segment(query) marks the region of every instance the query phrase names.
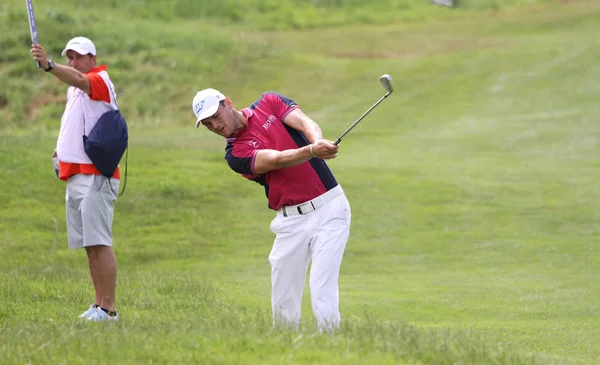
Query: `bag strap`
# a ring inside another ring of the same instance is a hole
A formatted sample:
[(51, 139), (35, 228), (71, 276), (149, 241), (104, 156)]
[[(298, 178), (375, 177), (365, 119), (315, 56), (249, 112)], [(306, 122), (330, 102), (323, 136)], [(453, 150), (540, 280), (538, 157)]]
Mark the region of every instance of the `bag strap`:
[(125, 170), (124, 174), (123, 185), (120, 192), (115, 191), (110, 181), (110, 178), (107, 177), (107, 179), (109, 183), (110, 188), (113, 193), (119, 197), (123, 196), (127, 183), (127, 174), (128, 166), (127, 162), (128, 152), (128, 147), (126, 150), (126, 155)]
[(127, 183), (127, 174), (128, 166), (127, 162), (128, 154), (128, 148), (127, 146), (126, 153), (125, 169), (124, 178), (124, 182), (120, 193), (118, 193), (118, 197), (121, 197), (124, 193)]
[[(112, 87), (108, 85), (106, 86), (111, 94), (111, 99), (114, 100), (115, 104), (117, 106), (117, 110), (119, 111), (120, 114), (120, 109), (118, 105), (116, 94), (116, 93)], [(86, 135), (85, 130), (85, 113), (83, 113), (83, 133), (84, 137)], [(110, 101), (109, 104), (110, 106)]]
[[(117, 96), (115, 90), (113, 89), (114, 85), (113, 85), (107, 85), (109, 90), (111, 93), (111, 97), (114, 101), (116, 106), (117, 106), (117, 110), (121, 111), (120, 110), (117, 100)], [(112, 82), (110, 83), (112, 84)]]
[(83, 136), (86, 136), (85, 127), (85, 120), (86, 122), (85, 114), (86, 116), (85, 111), (82, 113), (83, 117)]
[[(127, 147), (125, 153), (126, 158), (125, 161), (125, 168), (123, 184), (122, 188), (120, 193), (116, 193), (117, 197), (120, 197), (124, 194), (127, 183), (128, 158), (129, 144), (127, 144)], [(119, 105), (118, 105), (116, 93), (113, 88), (109, 86), (109, 89), (112, 95), (111, 96), (113, 99), (117, 107), (118, 112), (121, 113)], [(112, 185), (111, 188), (112, 190)]]
[[(127, 147), (125, 153), (126, 154), (124, 179), (122, 189), (121, 187), (121, 192), (116, 195), (120, 198), (124, 193), (127, 184), (128, 156), (129, 144), (128, 142)], [(112, 96), (119, 112), (120, 114), (120, 108), (118, 104), (117, 99), (116, 93), (112, 87), (109, 87), (110, 91), (112, 92)]]

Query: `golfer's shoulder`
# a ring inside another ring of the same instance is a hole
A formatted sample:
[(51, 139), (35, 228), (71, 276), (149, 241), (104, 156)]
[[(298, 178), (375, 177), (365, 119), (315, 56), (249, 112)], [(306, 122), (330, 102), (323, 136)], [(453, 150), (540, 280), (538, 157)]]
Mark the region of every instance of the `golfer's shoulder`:
[(273, 91), (265, 91), (257, 101), (252, 104), (251, 109), (257, 109), (263, 107), (267, 107), (270, 109), (274, 108), (278, 110), (283, 107), (289, 107), (297, 105), (293, 100), (277, 92)]
[(270, 102), (275, 101), (281, 98), (283, 96), (282, 95), (274, 91), (266, 91), (261, 94), (261, 95), (255, 102), (254, 104), (258, 104), (266, 101)]
[(290, 99), (286, 96), (278, 92), (274, 91), (266, 91), (262, 94), (261, 98), (264, 98), (271, 101), (285, 101)]

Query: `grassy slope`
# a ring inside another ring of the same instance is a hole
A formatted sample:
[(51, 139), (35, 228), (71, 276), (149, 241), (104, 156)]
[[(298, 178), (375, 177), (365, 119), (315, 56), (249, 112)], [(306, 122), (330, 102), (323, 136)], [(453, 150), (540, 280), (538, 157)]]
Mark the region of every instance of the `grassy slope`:
[[(598, 42), (588, 35), (599, 31), (598, 6), (593, 2), (580, 2), (564, 7), (534, 7), (442, 22), (270, 33), (240, 31), (229, 25), (223, 33), (212, 30), (213, 43), (195, 42), (193, 46), (218, 49), (223, 61), (203, 58), (188, 50), (199, 24), (185, 19), (164, 29), (157, 21), (136, 20), (102, 41), (113, 52), (124, 38), (133, 53), (106, 57), (118, 67), (114, 77), (127, 109), (132, 131), (128, 193), (118, 203), (114, 230), (120, 266), (120, 307), (125, 320), (116, 327), (91, 327), (71, 319), (87, 303), (90, 294), (81, 252), (66, 251), (63, 206), (64, 184), (52, 182), (48, 156), (54, 144), (60, 101), (19, 119), (19, 128), (3, 123), (0, 162), (5, 182), (0, 193), (3, 239), (0, 247), (1, 267), (0, 348), (10, 362), (84, 363), (97, 344), (111, 346), (97, 356), (100, 362), (144, 362), (203, 361), (207, 363), (369, 363), (551, 363), (594, 363), (598, 356), (598, 217), (597, 106)], [(376, 78), (386, 71), (394, 76), (397, 92), (345, 139), (340, 157), (331, 163), (353, 206), (353, 230), (341, 276), (342, 311), (348, 325), (337, 337), (312, 336), (308, 299), (302, 335), (269, 332), (269, 274), (266, 258), (272, 238), (267, 225), (271, 217), (258, 186), (240, 181), (222, 162), (223, 141), (202, 131), (192, 131), (188, 100), (204, 83), (217, 86), (241, 106), (253, 101), (263, 89), (277, 90), (295, 98), (332, 139), (381, 95)], [(24, 84), (19, 95), (10, 87), (11, 99), (30, 93), (31, 85), (18, 80), (16, 69), (30, 79), (31, 63), (17, 58), (1, 63), (11, 85)], [(59, 98), (65, 88), (38, 74), (44, 88), (36, 93), (54, 91)], [(67, 27), (53, 35), (66, 37)], [(536, 353), (538, 360), (518, 354)]]
[[(554, 2), (550, 0), (462, 0), (461, 12), (431, 5), (422, 0), (384, 0), (343, 2), (335, 0), (247, 0), (243, 2), (209, 0), (200, 2), (193, 0), (179, 0), (167, 2), (117, 1), (71, 1), (39, 1), (34, 4), (40, 41), (57, 60), (65, 40), (76, 34), (84, 34), (93, 39), (101, 51), (100, 60), (114, 67), (113, 77), (123, 85), (120, 92), (129, 94), (128, 103), (122, 107), (136, 120), (153, 123), (166, 115), (161, 104), (137, 91), (148, 88), (171, 106), (169, 116), (179, 116), (188, 110), (179, 103), (195, 89), (192, 85), (213, 81), (216, 73), (228, 72), (227, 67), (235, 68), (232, 77), (232, 84), (245, 68), (277, 52), (277, 45), (261, 42), (247, 43), (242, 34), (251, 29), (274, 29), (311, 28), (344, 24), (357, 24), (434, 21), (441, 18), (465, 17), (475, 9), (495, 9), (500, 6)], [(62, 86), (37, 73), (32, 73), (31, 62), (27, 56), (30, 40), (24, 4), (16, 0), (0, 4), (0, 33), (4, 35), (0, 39), (0, 74), (6, 87), (0, 90), (0, 127), (9, 128), (57, 119), (62, 111), (61, 101), (64, 93)]]

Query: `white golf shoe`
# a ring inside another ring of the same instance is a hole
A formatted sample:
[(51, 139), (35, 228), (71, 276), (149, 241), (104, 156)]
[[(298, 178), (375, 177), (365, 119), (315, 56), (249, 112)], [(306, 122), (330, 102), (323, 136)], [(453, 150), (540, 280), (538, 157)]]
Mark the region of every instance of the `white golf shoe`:
[(88, 319), (92, 316), (95, 315), (98, 310), (100, 310), (100, 308), (94, 305), (91, 305), (89, 309), (86, 310), (86, 311), (79, 315), (79, 318)]
[(95, 314), (87, 318), (88, 320), (98, 322), (109, 321), (118, 321), (119, 319), (118, 313), (113, 316), (108, 315), (105, 311), (99, 308), (98, 309)]

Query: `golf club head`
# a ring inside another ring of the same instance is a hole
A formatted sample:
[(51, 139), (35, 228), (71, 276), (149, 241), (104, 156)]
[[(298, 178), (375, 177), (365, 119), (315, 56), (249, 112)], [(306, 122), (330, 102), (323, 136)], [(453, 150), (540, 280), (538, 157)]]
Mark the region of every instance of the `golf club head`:
[(380, 81), (382, 85), (386, 90), (387, 92), (392, 93), (393, 91), (392, 77), (390, 75), (386, 74), (385, 74), (380, 77)]

